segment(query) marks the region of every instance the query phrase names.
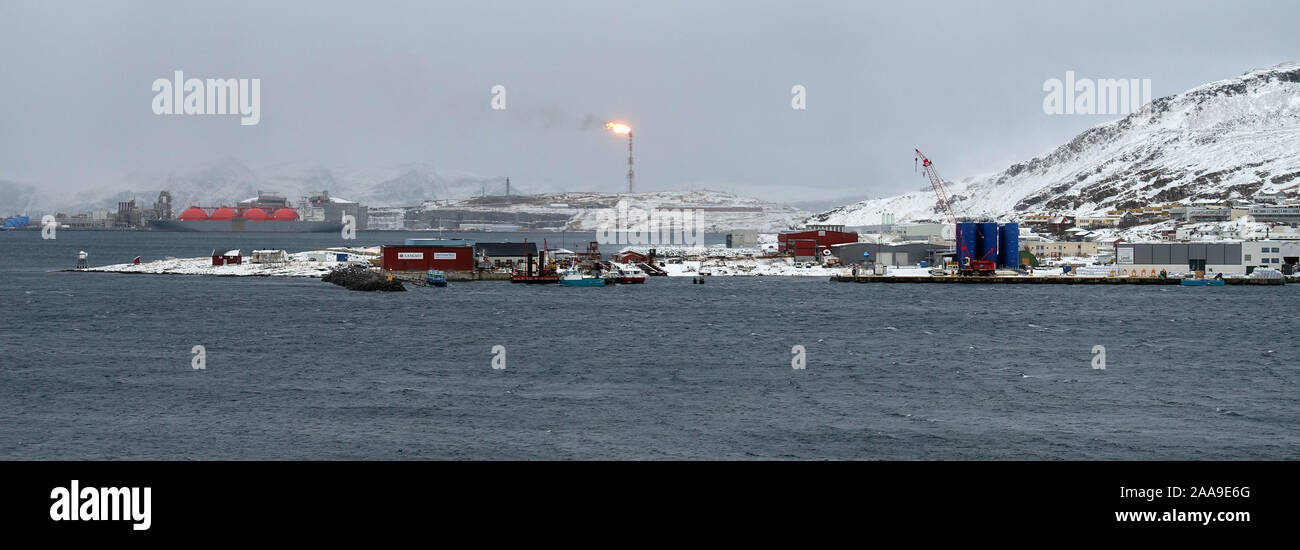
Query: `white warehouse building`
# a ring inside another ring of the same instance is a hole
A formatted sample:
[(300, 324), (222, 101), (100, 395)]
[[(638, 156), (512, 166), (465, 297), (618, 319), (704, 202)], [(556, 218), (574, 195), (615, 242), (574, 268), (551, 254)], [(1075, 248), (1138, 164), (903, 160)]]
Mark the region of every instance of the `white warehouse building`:
[(1267, 267), (1287, 272), (1291, 270), (1285, 266), (1294, 266), (1300, 262), (1300, 243), (1267, 240), (1263, 241), (1169, 243), (1118, 243), (1115, 248), (1116, 254), (1116, 265), (1120, 269), (1175, 273), (1203, 270), (1209, 273), (1217, 273), (1246, 275), (1259, 267)]

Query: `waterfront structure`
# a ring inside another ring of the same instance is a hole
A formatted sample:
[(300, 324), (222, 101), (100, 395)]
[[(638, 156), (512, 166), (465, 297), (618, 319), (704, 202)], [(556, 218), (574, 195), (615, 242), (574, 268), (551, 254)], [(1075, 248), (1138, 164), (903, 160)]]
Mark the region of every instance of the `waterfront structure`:
[(533, 242), (474, 242), (475, 255), (478, 260), (478, 267), (482, 268), (501, 267), (509, 267), (522, 264), (527, 261), (527, 257), (536, 257), (538, 252), (537, 243)]
[(411, 271), (426, 272), (431, 269), (449, 272), (472, 272), (474, 268), (474, 244), (451, 244), (438, 246), (420, 245), (381, 245), (380, 265), (385, 269), (393, 271)]
[(1300, 243), (1285, 241), (1260, 240), (1239, 242), (1144, 243), (1132, 243), (1120, 242), (1115, 244), (1116, 265), (1122, 268), (1137, 268), (1157, 271), (1164, 270), (1171, 273), (1201, 270), (1211, 273), (1240, 274), (1245, 275), (1257, 268), (1267, 267), (1286, 271), (1300, 262)]
[(897, 266), (916, 265), (924, 261), (929, 265), (942, 265), (944, 256), (954, 255), (954, 247), (924, 242), (908, 242), (895, 244), (881, 243), (851, 243), (831, 245), (832, 256), (840, 258), (846, 264)]
[(726, 236), (726, 244), (727, 248), (754, 248), (758, 247), (758, 231), (755, 229), (738, 229), (730, 231)]
[(832, 245), (858, 242), (859, 238), (858, 234), (854, 232), (846, 232), (843, 225), (809, 225), (804, 230), (788, 231), (783, 232), (778, 235), (778, 253), (794, 255), (797, 260), (811, 259), (821, 254), (822, 250), (829, 249)]

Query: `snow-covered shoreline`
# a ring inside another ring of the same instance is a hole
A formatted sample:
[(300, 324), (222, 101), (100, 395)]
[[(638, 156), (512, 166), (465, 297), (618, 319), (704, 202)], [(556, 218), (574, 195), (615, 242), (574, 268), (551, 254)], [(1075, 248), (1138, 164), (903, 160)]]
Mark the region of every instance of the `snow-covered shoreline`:
[[(115, 264), (78, 269), (73, 271), (136, 274), (183, 275), (199, 275), (241, 277), (296, 277), (321, 278), (333, 268), (349, 263), (365, 262), (378, 257), (378, 248), (343, 248), (307, 251), (289, 254), (286, 262), (257, 264), (251, 263), (250, 258), (244, 258), (244, 264), (214, 266), (210, 257), (186, 258), (169, 258), (134, 264)], [(322, 261), (311, 258), (328, 257), (334, 258), (340, 253), (348, 255), (348, 262)]]

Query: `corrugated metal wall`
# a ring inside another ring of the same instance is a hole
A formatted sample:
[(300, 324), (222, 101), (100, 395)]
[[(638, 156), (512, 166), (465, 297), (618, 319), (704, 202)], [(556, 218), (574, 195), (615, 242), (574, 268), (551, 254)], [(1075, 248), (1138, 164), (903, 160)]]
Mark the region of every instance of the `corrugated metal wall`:
[(1123, 245), (1123, 247), (1134, 249), (1134, 265), (1186, 265), (1191, 260), (1205, 260), (1207, 265), (1242, 265), (1242, 243), (1136, 243)]

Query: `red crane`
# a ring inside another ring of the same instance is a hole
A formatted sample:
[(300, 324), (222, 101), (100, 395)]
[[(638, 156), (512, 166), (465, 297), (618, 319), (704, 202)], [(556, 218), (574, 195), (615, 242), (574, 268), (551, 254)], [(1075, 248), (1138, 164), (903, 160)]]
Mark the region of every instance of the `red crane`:
[(939, 207), (947, 217), (948, 223), (956, 223), (956, 217), (954, 213), (948, 197), (949, 193), (945, 184), (936, 171), (931, 161), (922, 153), (918, 149), (914, 149), (916, 153), (917, 157), (914, 161), (919, 160), (925, 172), (929, 178), (936, 196)]
[[(932, 163), (919, 149), (915, 149), (917, 157), (913, 160), (919, 160), (926, 174), (929, 178), (936, 196), (939, 207), (947, 217), (947, 221), (955, 227), (957, 220), (952, 207), (947, 186), (937, 173)], [(996, 268), (996, 262), (987, 260), (976, 260), (972, 258), (969, 249), (975, 245), (965, 241), (958, 230), (955, 237), (961, 263), (958, 267), (958, 272), (963, 275), (993, 275)]]

